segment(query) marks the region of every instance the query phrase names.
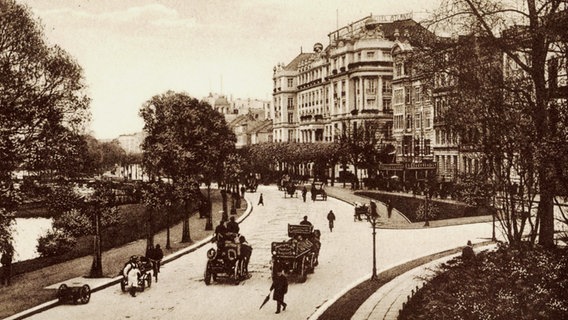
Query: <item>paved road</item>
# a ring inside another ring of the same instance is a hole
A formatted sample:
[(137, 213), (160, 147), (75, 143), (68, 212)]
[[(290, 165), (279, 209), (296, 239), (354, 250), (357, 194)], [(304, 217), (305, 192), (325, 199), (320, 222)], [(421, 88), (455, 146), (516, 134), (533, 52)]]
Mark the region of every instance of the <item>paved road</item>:
[[(250, 266), (252, 277), (237, 286), (226, 283), (214, 283), (207, 287), (203, 281), (207, 249), (211, 246), (206, 246), (164, 266), (160, 275), (160, 281), (134, 298), (121, 292), (118, 285), (93, 294), (89, 304), (76, 306), (66, 305), (57, 307), (32, 317), (32, 319), (219, 319), (227, 318), (236, 319), (305, 319), (336, 294), (370, 272), (372, 267), (372, 238), (370, 225), (365, 222), (353, 222), (353, 207), (345, 202), (330, 198), (326, 201), (302, 202), (301, 198), (283, 198), (283, 192), (278, 192), (275, 186), (261, 186), (256, 194), (247, 194), (254, 206), (252, 214), (241, 225), (241, 231), (254, 248)], [(291, 283), (286, 300), (289, 306), (283, 314), (275, 315), (275, 303), (272, 301), (262, 309), (258, 309), (270, 286), (270, 242), (287, 240), (287, 224), (299, 222), (304, 215), (308, 215), (310, 221), (322, 231), (322, 246), (319, 265), (304, 284)], [(378, 255), (378, 269), (382, 270), (417, 257), (462, 245), (469, 239), (474, 240), (491, 235), (491, 223), (452, 227), (415, 230), (379, 230), (377, 235)], [(336, 227), (331, 234), (327, 228), (326, 213), (332, 209), (337, 216)], [(264, 206), (256, 207), (260, 191), (264, 194)]]

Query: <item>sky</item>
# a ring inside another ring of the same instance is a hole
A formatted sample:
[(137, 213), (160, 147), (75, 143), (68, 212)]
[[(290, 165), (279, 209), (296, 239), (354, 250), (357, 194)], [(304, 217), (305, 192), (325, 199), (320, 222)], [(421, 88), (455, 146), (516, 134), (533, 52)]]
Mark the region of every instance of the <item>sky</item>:
[(48, 44), (61, 46), (81, 65), (88, 88), (87, 93), (91, 100), (91, 132), (97, 139), (111, 139), (123, 134), (139, 132), (143, 127), (143, 121), (138, 114), (140, 107), (153, 96), (170, 90), (184, 92), (200, 100), (211, 92), (239, 98), (271, 99), (273, 67), (279, 62), (288, 63), (301, 51), (311, 52), (315, 42), (328, 43), (327, 34), (339, 27), (373, 14), (378, 15), (413, 13), (416, 20), (435, 9), (440, 0), (358, 0), (350, 1), (328, 0), (65, 0), (15, 0), (19, 3), (28, 5), (43, 27)]

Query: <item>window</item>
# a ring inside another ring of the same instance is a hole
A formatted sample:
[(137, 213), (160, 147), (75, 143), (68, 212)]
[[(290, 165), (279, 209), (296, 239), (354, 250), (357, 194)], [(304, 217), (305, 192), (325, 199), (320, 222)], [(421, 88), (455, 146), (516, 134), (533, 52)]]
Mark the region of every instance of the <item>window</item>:
[(402, 104), (404, 103), (403, 96), (403, 88), (399, 88), (394, 91), (394, 103), (395, 105)]
[(416, 113), (415, 118), (415, 128), (420, 129), (421, 127), (421, 115), (420, 113)]
[(293, 87), (293, 78), (289, 78), (287, 79), (288, 83), (288, 87)]
[(374, 58), (375, 54), (375, 52), (373, 51), (368, 51), (367, 54), (367, 58), (370, 59)]
[(414, 155), (417, 156), (420, 154), (420, 143), (419, 139), (414, 139)]
[(391, 82), (390, 80), (384, 80), (383, 78), (383, 82), (382, 91), (384, 95), (390, 95), (392, 91), (392, 87)]
[(406, 87), (405, 88), (405, 103), (407, 104), (411, 104), (411, 88), (412, 87), (408, 86)]
[(424, 142), (424, 155), (429, 155), (431, 154), (431, 150), (430, 141), (429, 139), (425, 139)]
[(288, 105), (287, 103), (288, 108), (292, 108), (294, 107), (293, 103), (293, 99), (294, 98), (290, 97), (288, 99)]
[(375, 79), (368, 79), (367, 82), (367, 91), (366, 89), (367, 94), (375, 94), (376, 92), (376, 84), (374, 80)]
[(293, 123), (293, 113), (288, 113), (288, 123), (291, 124)]
[(415, 88), (414, 86), (414, 96), (413, 98), (415, 103), (417, 103), (421, 101), (421, 88), (420, 86), (416, 86)]
[(425, 113), (424, 120), (425, 124), (425, 128), (431, 128), (432, 126), (432, 122), (431, 115), (432, 115), (431, 111), (426, 111)]
[(396, 77), (400, 77), (404, 75), (404, 71), (403, 64), (399, 62), (395, 64), (395, 75)]
[(407, 115), (406, 122), (406, 129), (411, 129), (412, 127), (412, 117), (411, 115)]

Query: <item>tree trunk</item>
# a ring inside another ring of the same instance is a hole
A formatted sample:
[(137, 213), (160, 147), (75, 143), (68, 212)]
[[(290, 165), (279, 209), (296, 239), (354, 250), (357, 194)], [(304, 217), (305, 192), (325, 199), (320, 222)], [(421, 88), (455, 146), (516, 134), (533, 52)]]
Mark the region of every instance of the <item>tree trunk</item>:
[(148, 215), (147, 235), (147, 244), (146, 248), (153, 248), (154, 246), (154, 231), (153, 220), (154, 212), (153, 208), (148, 208), (147, 206), (146, 210)]
[(94, 242), (93, 241), (94, 248), (92, 266), (91, 265), (90, 276), (92, 278), (103, 278), (102, 263), (101, 240), (101, 235), (100, 226), (101, 220), (100, 213), (97, 209), (94, 214), (95, 233), (93, 238)]
[(189, 223), (190, 213), (190, 202), (186, 198), (184, 206), (185, 212), (185, 217), (183, 222), (182, 237), (181, 242), (183, 243), (187, 243), (192, 241), (190, 235)]
[(166, 222), (167, 226), (166, 231), (166, 249), (171, 249), (170, 234), (170, 220), (172, 207), (167, 207), (166, 210)]
[(545, 247), (549, 248), (554, 247), (554, 196), (553, 191), (550, 180), (545, 176), (541, 176), (540, 187), (540, 199), (538, 207), (538, 214), (540, 218), (539, 240), (539, 244)]

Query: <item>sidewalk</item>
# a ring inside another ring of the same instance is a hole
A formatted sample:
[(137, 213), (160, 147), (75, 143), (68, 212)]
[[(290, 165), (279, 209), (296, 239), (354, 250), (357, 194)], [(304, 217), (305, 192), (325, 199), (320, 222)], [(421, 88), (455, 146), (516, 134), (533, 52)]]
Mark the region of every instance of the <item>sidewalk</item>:
[[(384, 203), (376, 201), (380, 217), (378, 218), (379, 223), (378, 228), (401, 229), (419, 229), (424, 228), (424, 222), (410, 222), (404, 215), (394, 208), (393, 207), (391, 218), (388, 218), (387, 213), (387, 209)], [(328, 195), (353, 204), (358, 203), (367, 204), (372, 200), (369, 198), (355, 195), (353, 190), (348, 187), (326, 186), (326, 190)], [(442, 220), (433, 220), (429, 221), (429, 228), (441, 227), (486, 222), (492, 222), (492, 216), (474, 216), (472, 217), (455, 218)], [(374, 192), (371, 190), (364, 190), (367, 192)], [(450, 202), (453, 200), (444, 200)], [(354, 190), (358, 192), (362, 190)], [(397, 193), (390, 193), (398, 195)], [(408, 197), (412, 197), (410, 194)]]
[[(398, 276), (381, 287), (360, 306), (351, 319), (352, 320), (369, 320), (373, 319), (392, 320), (396, 320), (404, 305), (408, 300), (419, 288), (423, 286), (427, 279), (435, 274), (435, 269), (440, 265), (456, 257), (461, 256), (461, 253), (456, 253), (427, 263), (404, 273)], [(476, 251), (491, 249), (495, 248), (494, 244), (477, 248)]]

